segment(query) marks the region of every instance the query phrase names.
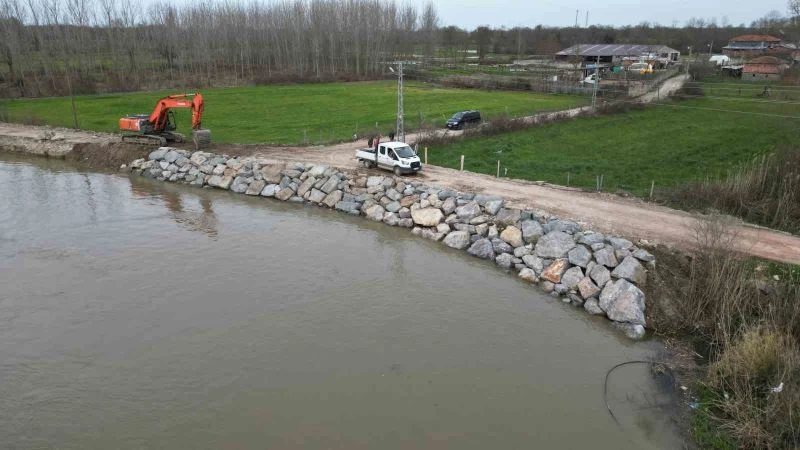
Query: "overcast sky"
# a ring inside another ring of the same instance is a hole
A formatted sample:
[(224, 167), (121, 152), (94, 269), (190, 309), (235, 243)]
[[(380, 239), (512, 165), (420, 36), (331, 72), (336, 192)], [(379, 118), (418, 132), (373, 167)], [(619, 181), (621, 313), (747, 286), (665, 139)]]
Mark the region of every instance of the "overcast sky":
[(539, 24), (553, 26), (574, 26), (576, 10), (580, 10), (578, 23), (585, 26), (586, 12), (589, 11), (589, 25), (635, 25), (645, 21), (670, 26), (676, 21), (677, 25), (682, 25), (691, 17), (701, 17), (708, 20), (715, 17), (719, 25), (725, 16), (731, 25), (747, 24), (773, 10), (786, 14), (786, 0), (764, 0), (756, 1), (734, 0), (664, 0), (660, 1), (612, 0), (599, 1), (579, 0), (434, 0), (443, 25), (455, 25), (463, 28), (472, 29), (482, 24), (497, 27), (534, 26)]

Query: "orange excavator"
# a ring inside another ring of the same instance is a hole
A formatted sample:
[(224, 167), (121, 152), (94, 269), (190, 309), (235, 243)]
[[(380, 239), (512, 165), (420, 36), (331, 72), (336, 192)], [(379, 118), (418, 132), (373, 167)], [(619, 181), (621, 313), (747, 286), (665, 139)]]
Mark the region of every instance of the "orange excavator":
[(169, 142), (185, 143), (185, 136), (175, 131), (176, 129), (173, 108), (190, 108), (192, 112), (192, 138), (196, 149), (208, 146), (211, 141), (210, 130), (200, 128), (204, 105), (203, 96), (198, 92), (193, 94), (181, 94), (171, 95), (159, 99), (151, 115), (142, 114), (125, 116), (119, 120), (119, 129), (124, 132), (122, 139), (125, 142), (164, 146)]

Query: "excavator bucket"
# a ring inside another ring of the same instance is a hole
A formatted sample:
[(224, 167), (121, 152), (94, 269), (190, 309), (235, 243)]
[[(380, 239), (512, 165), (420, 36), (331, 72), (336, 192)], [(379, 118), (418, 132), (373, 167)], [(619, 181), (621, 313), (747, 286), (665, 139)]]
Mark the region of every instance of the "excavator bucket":
[(192, 139), (194, 144), (195, 150), (198, 150), (206, 148), (210, 145), (211, 141), (211, 134), (210, 130), (206, 129), (200, 129), (198, 130), (194, 130), (192, 134)]

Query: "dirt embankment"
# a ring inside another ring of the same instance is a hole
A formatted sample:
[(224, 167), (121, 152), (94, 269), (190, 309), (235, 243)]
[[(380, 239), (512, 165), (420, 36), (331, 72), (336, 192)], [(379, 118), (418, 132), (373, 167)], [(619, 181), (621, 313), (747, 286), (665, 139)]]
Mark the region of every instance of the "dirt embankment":
[[(578, 221), (590, 228), (600, 231), (672, 246), (683, 249), (691, 249), (694, 245), (694, 233), (698, 221), (691, 214), (629, 198), (579, 191), (558, 186), (539, 184), (522, 180), (513, 180), (434, 166), (427, 166), (418, 176), (424, 183), (453, 189), (503, 196), (510, 205), (522, 208), (541, 209), (553, 214)], [(121, 143), (117, 135), (0, 123), (0, 150), (21, 151), (34, 154), (63, 157), (98, 168), (115, 169), (147, 154), (154, 148)], [(253, 156), (288, 161), (300, 161), (325, 164), (345, 170), (362, 169), (354, 157), (354, 149), (364, 142), (314, 147), (279, 147), (259, 145), (241, 145), (213, 144), (209, 151), (234, 156)], [(787, 263), (800, 264), (800, 238), (789, 234), (740, 223), (734, 227), (741, 248), (748, 254)], [(407, 135), (408, 142), (414, 142), (416, 135)], [(376, 174), (385, 172), (374, 170)]]

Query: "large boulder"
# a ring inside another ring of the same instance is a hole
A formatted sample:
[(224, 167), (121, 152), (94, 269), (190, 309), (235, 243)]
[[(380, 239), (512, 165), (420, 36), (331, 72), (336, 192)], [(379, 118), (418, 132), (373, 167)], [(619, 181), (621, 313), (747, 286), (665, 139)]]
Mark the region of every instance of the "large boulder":
[(280, 183), (283, 177), (282, 173), (285, 167), (285, 164), (278, 163), (274, 164), (266, 165), (261, 168), (261, 173), (264, 180), (269, 184), (276, 184)]
[(577, 286), (580, 293), (583, 299), (588, 299), (596, 296), (601, 292), (600, 288), (592, 281), (590, 277), (586, 276), (580, 280)]
[(487, 239), (480, 239), (476, 241), (469, 247), (468, 252), (470, 255), (485, 259), (494, 259), (494, 250), (491, 242)]
[(588, 231), (581, 234), (578, 238), (578, 243), (583, 244), (590, 246), (595, 244), (604, 243), (605, 237), (603, 234), (590, 231)]
[(274, 197), (275, 194), (279, 188), (280, 187), (276, 184), (267, 184), (261, 192), (260, 195), (266, 197)]
[(495, 223), (502, 226), (506, 226), (513, 225), (520, 220), (521, 216), (521, 212), (519, 209), (509, 208), (501, 208), (497, 213), (495, 219)]
[(263, 180), (255, 180), (250, 183), (245, 193), (246, 195), (250, 195), (254, 196), (259, 195), (266, 185), (266, 182)]
[(544, 269), (541, 275), (541, 278), (554, 283), (560, 283), (562, 276), (566, 270), (569, 265), (568, 261), (565, 259), (557, 259), (550, 264), (546, 269)]
[(498, 238), (491, 239), (491, 240), (495, 253), (507, 253), (511, 254), (514, 250), (514, 248), (503, 240)]
[(297, 195), (303, 197), (313, 186), (317, 180), (316, 178), (310, 176), (304, 180), (300, 185), (297, 190)]
[(655, 257), (650, 253), (643, 249), (635, 249), (637, 250), (633, 251), (632, 256), (641, 261), (646, 262), (651, 262), (655, 260)]
[(295, 192), (291, 187), (288, 186), (281, 189), (275, 193), (275, 198), (276, 198), (282, 201), (286, 201), (293, 196), (294, 196)]
[(309, 177), (318, 178), (322, 177), (328, 169), (328, 166), (322, 165), (316, 165), (307, 171)]
[(333, 175), (334, 176), (329, 177), (327, 181), (319, 189), (327, 194), (332, 192), (337, 189), (340, 180), (337, 176)]
[(506, 253), (500, 253), (495, 259), (496, 264), (501, 267), (507, 269), (511, 267), (513, 263), (513, 255)]
[(233, 181), (233, 176), (212, 175), (208, 180), (207, 184), (211, 186), (223, 189), (228, 189)]
[(607, 240), (609, 244), (611, 244), (615, 250), (625, 250), (629, 249), (633, 246), (632, 242), (626, 239), (619, 237), (609, 237)]
[(326, 195), (325, 193), (315, 188), (312, 188), (308, 199), (310, 202), (317, 203), (321, 203), (325, 199)]
[(604, 266), (611, 268), (615, 267), (619, 264), (614, 251), (613, 247), (606, 247), (599, 250), (594, 253), (594, 257), (597, 263)]
[(481, 212), (480, 207), (478, 203), (473, 201), (466, 204), (467, 205), (460, 206), (455, 209), (455, 212), (458, 218), (463, 221), (468, 221), (478, 216)]
[(575, 234), (581, 231), (581, 227), (577, 223), (571, 220), (563, 220), (555, 219), (548, 222), (545, 227), (545, 231), (549, 233), (551, 232), (558, 231), (564, 232), (568, 234)]
[(427, 207), (429, 208), (421, 208), (412, 210), (411, 213), (412, 218), (415, 224), (426, 227), (434, 227), (443, 221), (444, 217), (442, 211), (437, 208)]
[(368, 188), (371, 187), (379, 186), (383, 184), (385, 178), (382, 176), (371, 176), (367, 178), (367, 182), (366, 185)]
[(620, 329), (627, 337), (634, 340), (638, 340), (643, 338), (646, 332), (644, 326), (637, 324), (630, 323), (612, 322), (612, 325), (616, 328)]
[(503, 205), (504, 202), (503, 199), (496, 199), (494, 200), (490, 200), (485, 202), (484, 207), (485, 210), (488, 214), (495, 215), (497, 214)]
[(536, 244), (535, 249), (536, 255), (543, 258), (562, 258), (566, 257), (569, 251), (576, 245), (571, 235), (560, 231), (556, 231), (547, 234), (540, 238)]
[(464, 249), (468, 247), (470, 243), (470, 233), (466, 231), (452, 231), (444, 238), (443, 243), (449, 247), (459, 249)]
[(381, 222), (383, 218), (385, 210), (382, 206), (376, 204), (370, 207), (366, 211), (366, 217), (371, 220)]
[(637, 286), (624, 279), (620, 279), (615, 282), (609, 282), (603, 289), (599, 298), (599, 305), (610, 319), (619, 322), (626, 322), (636, 324), (645, 325), (645, 295)]
[(249, 185), (247, 178), (241, 176), (237, 176), (233, 181), (230, 187), (230, 191), (237, 193), (245, 193)]
[(334, 208), (337, 203), (342, 200), (343, 196), (343, 192), (340, 190), (335, 190), (329, 194), (323, 199), (323, 203), (330, 208)]
[(162, 147), (150, 153), (149, 152), (148, 159), (150, 160), (154, 160), (156, 161), (164, 159), (165, 155), (171, 150), (169, 147)]
[(539, 222), (535, 220), (526, 220), (521, 223), (521, 228), (523, 239), (526, 243), (534, 243), (544, 234), (544, 230)]
[(597, 298), (588, 298), (583, 306), (585, 310), (589, 313), (593, 315), (605, 315), (605, 313), (600, 307)]
[(448, 197), (448, 198), (444, 200), (441, 206), (442, 211), (445, 215), (449, 215), (453, 213), (456, 209), (457, 205), (456, 201), (454, 197)]
[(542, 259), (534, 255), (523, 255), (522, 259), (525, 265), (533, 270), (538, 276), (543, 270), (544, 265)]
[(584, 245), (578, 245), (572, 249), (568, 253), (568, 259), (571, 264), (582, 267), (582, 268), (586, 268), (589, 263), (592, 259), (592, 254)]
[(500, 238), (509, 244), (513, 247), (523, 247), (524, 243), (521, 230), (513, 226), (508, 226), (500, 233)]
[(561, 284), (565, 285), (569, 290), (576, 290), (580, 282), (584, 277), (583, 271), (580, 267), (574, 266), (565, 271), (561, 277)]
[(646, 271), (639, 261), (634, 256), (627, 256), (611, 273), (612, 276), (618, 278), (622, 278), (642, 286), (646, 281)]
[(522, 279), (531, 283), (535, 283), (538, 281), (538, 277), (534, 270), (530, 268), (526, 267), (521, 269), (517, 276)]
[(602, 288), (611, 280), (611, 275), (608, 269), (604, 265), (596, 264), (588, 273), (591, 279), (596, 283), (598, 287)]

